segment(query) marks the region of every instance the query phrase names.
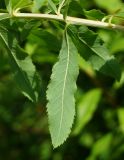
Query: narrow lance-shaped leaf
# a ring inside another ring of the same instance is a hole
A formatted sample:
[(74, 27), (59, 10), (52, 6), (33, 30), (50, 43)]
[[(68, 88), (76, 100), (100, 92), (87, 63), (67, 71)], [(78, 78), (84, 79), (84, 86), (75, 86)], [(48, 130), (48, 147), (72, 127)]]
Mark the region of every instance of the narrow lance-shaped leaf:
[(2, 44), (4, 44), (5, 47), (8, 53), (11, 67), (14, 74), (14, 77), (19, 87), (25, 96), (27, 96), (30, 100), (35, 102), (38, 100), (39, 84), (39, 79), (36, 72), (34, 65), (33, 65), (31, 60), (23, 50), (19, 47), (15, 38), (13, 38), (13, 35), (6, 29), (1, 26), (0, 27), (0, 40)]
[(48, 101), (47, 108), (49, 121), (49, 125), (52, 141), (54, 148), (58, 147), (60, 145), (65, 141), (69, 134), (71, 129), (75, 113), (75, 103), (74, 94), (76, 90), (76, 81), (78, 74), (78, 63), (77, 59), (78, 57), (77, 50), (69, 36), (68, 37), (67, 32), (64, 35), (63, 39), (62, 46), (59, 57), (59, 61), (54, 65), (51, 78), (51, 81), (48, 87), (47, 96)]

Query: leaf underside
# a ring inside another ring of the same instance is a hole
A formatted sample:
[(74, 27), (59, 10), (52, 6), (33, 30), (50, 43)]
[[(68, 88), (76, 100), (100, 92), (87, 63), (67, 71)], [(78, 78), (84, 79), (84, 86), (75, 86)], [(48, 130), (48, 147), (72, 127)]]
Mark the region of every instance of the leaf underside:
[(52, 72), (51, 81), (48, 87), (47, 96), (48, 101), (47, 108), (49, 121), (49, 125), (52, 141), (54, 148), (58, 147), (60, 145), (65, 141), (69, 134), (72, 126), (75, 113), (75, 103), (74, 94), (76, 90), (76, 81), (78, 74), (78, 63), (77, 59), (78, 53), (77, 55), (77, 50), (69, 36), (65, 32), (62, 44), (62, 46), (59, 57), (59, 61), (54, 65)]

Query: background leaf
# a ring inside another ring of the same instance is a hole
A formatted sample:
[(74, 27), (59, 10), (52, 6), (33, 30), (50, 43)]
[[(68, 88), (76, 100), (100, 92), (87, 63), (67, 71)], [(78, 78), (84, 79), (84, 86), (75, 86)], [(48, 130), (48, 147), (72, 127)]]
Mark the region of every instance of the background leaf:
[(10, 15), (7, 13), (0, 13), (0, 21), (6, 19), (10, 18)]
[(118, 111), (118, 116), (120, 128), (120, 129), (124, 134), (124, 108), (122, 107), (123, 108), (119, 108)]
[(115, 13), (114, 12), (113, 16), (119, 18), (124, 19), (124, 8), (120, 9)]
[(40, 8), (45, 4), (47, 4), (47, 0), (34, 0), (33, 3), (32, 8), (32, 12), (37, 13), (35, 12), (40, 12)]
[(52, 10), (56, 13), (57, 13), (57, 9), (55, 4), (54, 4), (52, 0), (48, 0), (49, 7), (52, 9), (50, 10)]
[(14, 73), (14, 77), (19, 87), (23, 93), (25, 95), (31, 100), (35, 102), (38, 100), (39, 86), (40, 88), (39, 83), (40, 85), (39, 81), (34, 65), (33, 65), (31, 60), (28, 56), (18, 45), (16, 40), (10, 32), (6, 29), (1, 26), (0, 29), (0, 40), (4, 45), (9, 55), (9, 58), (13, 73)]
[(103, 17), (104, 19), (105, 14), (101, 11), (99, 10), (94, 9), (87, 11), (88, 10), (83, 10), (84, 13), (87, 18), (90, 19), (102, 20)]
[(91, 119), (96, 109), (97, 109), (98, 103), (101, 97), (101, 90), (99, 89), (96, 89), (92, 90), (86, 93), (81, 99), (77, 106), (77, 115), (76, 122), (75, 126), (76, 126), (74, 129), (74, 134), (79, 134), (84, 127)]
[(94, 144), (92, 149), (91, 154), (87, 159), (88, 160), (94, 160), (98, 158), (98, 157), (102, 157), (104, 159), (110, 155), (110, 150), (108, 150), (110, 147), (113, 136), (112, 134), (107, 134), (95, 142), (95, 144)]
[(21, 1), (13, 0), (5, 0), (6, 6), (7, 9), (10, 14), (12, 14), (13, 10), (20, 9), (24, 8), (32, 4), (32, 1), (30, 0), (19, 0)]
[(107, 10), (109, 13), (112, 13), (121, 8), (123, 5), (122, 1), (118, 0), (105, 0), (103, 1), (99, 0), (95, 0), (96, 4), (103, 9)]
[(49, 125), (53, 145), (55, 148), (60, 145), (65, 141), (69, 134), (71, 129), (75, 113), (75, 106), (74, 93), (76, 89), (76, 85), (75, 82), (77, 78), (78, 73), (77, 50), (69, 36), (68, 36), (66, 32), (63, 38), (62, 46), (59, 57), (59, 61), (54, 65), (51, 78), (51, 81), (48, 87), (47, 96), (48, 101), (47, 108), (49, 120)]

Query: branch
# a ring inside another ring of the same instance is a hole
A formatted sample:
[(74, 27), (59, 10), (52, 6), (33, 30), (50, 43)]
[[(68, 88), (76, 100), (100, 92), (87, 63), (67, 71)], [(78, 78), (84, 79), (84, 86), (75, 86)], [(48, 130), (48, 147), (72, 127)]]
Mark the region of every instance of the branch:
[[(124, 26), (120, 25), (118, 25), (111, 23), (110, 25), (110, 23), (94, 20), (90, 20), (81, 18), (77, 18), (68, 16), (66, 18), (66, 22), (70, 24), (79, 25), (84, 25), (88, 26), (101, 28), (108, 29), (112, 29), (116, 30), (115, 29), (119, 30), (124, 31)], [(63, 22), (65, 21), (62, 14), (58, 15), (50, 14), (46, 14), (30, 13), (18, 13), (14, 12), (13, 15), (13, 17), (22, 18), (27, 18), (42, 19), (54, 20), (63, 21)], [(0, 13), (0, 15), (2, 14), (4, 13)]]

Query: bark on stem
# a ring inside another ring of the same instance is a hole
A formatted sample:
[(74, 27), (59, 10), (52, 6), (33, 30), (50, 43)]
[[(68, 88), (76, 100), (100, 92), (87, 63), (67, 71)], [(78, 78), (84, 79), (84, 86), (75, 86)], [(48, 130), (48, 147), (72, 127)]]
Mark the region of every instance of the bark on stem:
[[(94, 27), (109, 29), (114, 29), (115, 31), (115, 29), (119, 30), (124, 31), (124, 26), (120, 25), (118, 25), (111, 23), (111, 24), (109, 23), (95, 20), (91, 20), (80, 18), (73, 17), (67, 16), (66, 18), (66, 22), (70, 24), (79, 25), (84, 25)], [(63, 22), (65, 21), (62, 14), (58, 15), (50, 14), (46, 14), (30, 13), (18, 13), (14, 12), (13, 15), (13, 17), (22, 18), (27, 18), (42, 19), (54, 20), (63, 21)], [(4, 13), (0, 13), (1, 14), (2, 14)]]

